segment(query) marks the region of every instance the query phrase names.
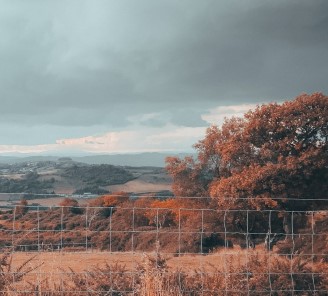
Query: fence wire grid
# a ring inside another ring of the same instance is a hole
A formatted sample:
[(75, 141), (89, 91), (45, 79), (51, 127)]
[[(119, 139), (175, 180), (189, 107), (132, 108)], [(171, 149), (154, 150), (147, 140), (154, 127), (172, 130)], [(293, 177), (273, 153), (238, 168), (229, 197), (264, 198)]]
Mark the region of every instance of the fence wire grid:
[(1, 295), (266, 295), (328, 295), (328, 210), (303, 211), (251, 210), (225, 210), (205, 208), (170, 208), (141, 206), (135, 207), (47, 206), (34, 206), (8, 205), (0, 209), (0, 246), (2, 254), (0, 280)]

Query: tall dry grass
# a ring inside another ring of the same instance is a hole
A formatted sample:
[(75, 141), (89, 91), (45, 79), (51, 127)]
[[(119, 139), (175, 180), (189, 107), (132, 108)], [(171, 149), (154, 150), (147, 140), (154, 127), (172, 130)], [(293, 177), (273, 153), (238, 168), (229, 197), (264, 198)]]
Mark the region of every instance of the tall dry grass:
[(16, 267), (13, 267), (12, 260), (12, 256), (10, 251), (6, 251), (5, 253), (1, 255), (0, 260), (0, 295), (9, 295), (18, 293), (18, 291), (27, 286), (31, 285), (31, 282), (24, 281), (26, 275), (39, 268), (41, 264), (32, 266), (28, 263), (30, 263), (34, 260), (36, 256), (32, 256)]
[(273, 296), (292, 295), (328, 295), (328, 267), (326, 263), (315, 263), (304, 260), (299, 255), (292, 259), (280, 256), (273, 256), (268, 253), (262, 253), (250, 252), (247, 261), (239, 260), (232, 256), (227, 255), (225, 266), (211, 266), (205, 265), (201, 268), (189, 271), (178, 269), (169, 269), (165, 258), (158, 251), (151, 255), (145, 255), (143, 262), (132, 271), (119, 264), (107, 264), (100, 266), (95, 266), (82, 273), (78, 273), (71, 269), (64, 272), (60, 282), (52, 282), (48, 279), (32, 282), (23, 279), (33, 270), (29, 266), (30, 259), (14, 270), (11, 265), (11, 257), (9, 253), (3, 255), (0, 261), (1, 275), (0, 279), (1, 289), (1, 295), (24, 295), (28, 296), (37, 295), (52, 296), (63, 295), (111, 295), (118, 296), (122, 295), (159, 296), (181, 296), (188, 295), (193, 296), (202, 295), (206, 296), (227, 295), (269, 295)]

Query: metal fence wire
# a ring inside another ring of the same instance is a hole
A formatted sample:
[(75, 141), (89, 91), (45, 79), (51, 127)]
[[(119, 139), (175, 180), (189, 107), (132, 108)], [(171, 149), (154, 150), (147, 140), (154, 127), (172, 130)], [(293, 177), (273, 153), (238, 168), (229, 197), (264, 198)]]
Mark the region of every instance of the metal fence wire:
[(127, 207), (55, 206), (51, 207), (39, 206), (7, 205), (0, 210), (0, 246), (2, 254), (0, 261), (0, 295), (328, 295), (328, 210), (303, 211), (253, 210), (242, 209), (234, 210), (225, 210), (206, 208), (170, 208), (143, 206)]

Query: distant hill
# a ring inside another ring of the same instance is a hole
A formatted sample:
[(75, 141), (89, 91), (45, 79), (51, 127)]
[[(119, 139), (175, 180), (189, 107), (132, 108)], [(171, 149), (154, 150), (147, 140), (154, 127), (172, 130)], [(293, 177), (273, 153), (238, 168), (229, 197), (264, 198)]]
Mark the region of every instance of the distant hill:
[[(43, 155), (38, 155), (18, 156), (14, 155), (6, 156), (0, 156), (0, 192), (5, 193), (21, 192), (42, 193), (75, 194), (82, 194), (86, 193), (101, 194), (107, 192), (112, 192), (123, 191), (136, 194), (153, 193), (165, 192), (165, 195), (171, 194), (171, 189), (172, 180), (163, 167), (165, 166), (165, 158), (169, 156), (176, 156), (181, 158), (193, 154), (181, 153), (137, 153), (135, 154), (95, 155), (76, 156), (70, 155), (47, 156)], [(0, 196), (0, 199), (6, 200), (13, 196)], [(29, 178), (29, 173), (35, 173), (34, 178)]]
[(173, 156), (184, 157), (191, 154), (181, 153), (177, 154), (171, 153), (141, 153), (139, 154), (127, 154), (105, 155), (93, 155), (82, 157), (72, 157), (73, 160), (90, 164), (108, 164), (124, 166), (143, 167), (141, 166), (156, 167), (165, 167), (165, 158), (169, 156)]
[[(122, 166), (127, 166), (140, 167), (144, 166), (153, 167), (165, 167), (165, 158), (169, 156), (173, 156), (184, 157), (188, 155), (194, 155), (191, 153), (168, 153), (146, 152), (147, 153), (125, 154), (96, 155), (80, 156), (74, 156), (70, 157), (73, 161), (86, 163), (87, 164), (108, 164)], [(56, 156), (44, 156), (35, 155), (31, 156), (24, 157), (6, 156), (0, 156), (0, 163), (19, 163), (26, 162), (49, 161), (57, 161), (64, 157)]]
[(0, 156), (0, 163), (10, 164), (17, 163), (33, 162), (50, 161), (56, 161), (61, 157), (51, 156), (42, 156), (35, 155), (31, 156), (25, 156), (27, 157), (19, 156)]

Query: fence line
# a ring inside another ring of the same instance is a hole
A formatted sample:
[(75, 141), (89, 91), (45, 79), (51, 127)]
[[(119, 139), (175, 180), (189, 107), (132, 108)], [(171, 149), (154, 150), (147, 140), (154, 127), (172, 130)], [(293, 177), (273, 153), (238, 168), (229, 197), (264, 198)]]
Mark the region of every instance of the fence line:
[[(112, 207), (78, 206), (55, 206), (51, 207), (14, 205), (0, 208), (0, 248), (3, 253), (12, 256), (11, 269), (0, 272), (0, 279), (9, 275), (12, 280), (9, 285), (17, 294), (34, 295), (36, 286), (44, 292), (55, 288), (63, 294), (72, 295), (91, 295), (96, 292), (100, 295), (142, 295), (142, 289), (153, 287), (158, 295), (166, 289), (165, 283), (179, 290), (180, 295), (234, 295), (238, 293), (245, 295), (283, 293), (297, 295), (325, 295), (328, 289), (328, 210), (294, 211), (237, 209), (231, 210), (223, 210), (204, 208), (171, 208), (126, 206)], [(23, 284), (18, 275), (24, 274), (25, 267), (33, 269), (23, 277), (35, 283), (33, 290)], [(46, 284), (46, 279), (52, 279), (56, 287)], [(38, 256), (24, 266), (25, 262), (34, 255)], [(145, 280), (150, 281), (152, 286), (145, 286)], [(78, 279), (81, 286), (74, 286)], [(2, 286), (3, 293), (9, 287)]]

